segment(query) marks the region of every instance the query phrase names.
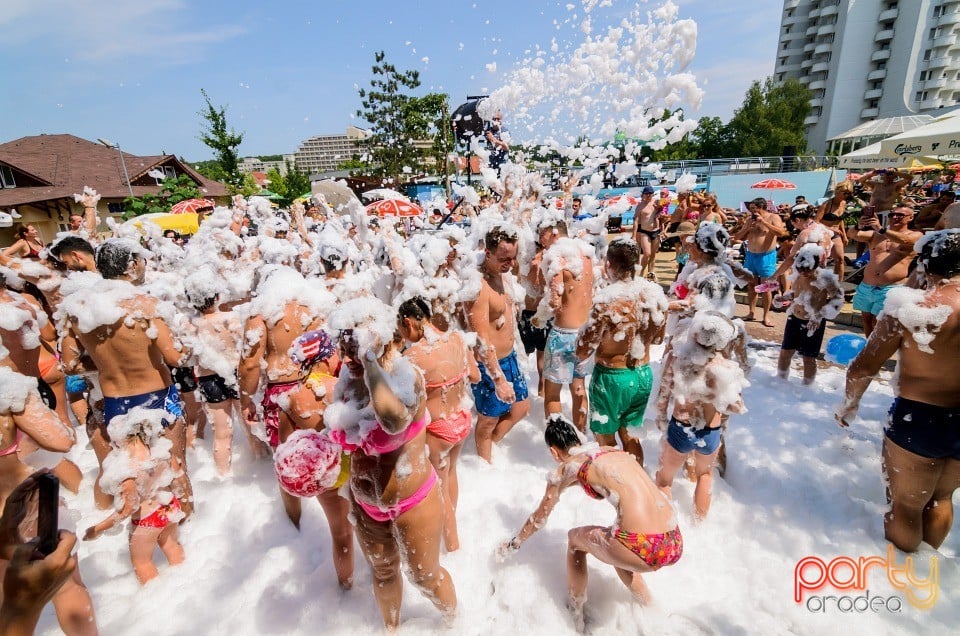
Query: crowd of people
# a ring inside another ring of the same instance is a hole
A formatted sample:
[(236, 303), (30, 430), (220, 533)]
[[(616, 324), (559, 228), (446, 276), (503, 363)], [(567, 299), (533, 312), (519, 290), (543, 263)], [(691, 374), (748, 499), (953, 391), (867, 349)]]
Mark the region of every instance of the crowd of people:
[[(542, 397), (546, 448), (557, 464), (538, 508), (497, 553), (507, 558), (545, 524), (562, 491), (577, 482), (589, 497), (607, 500), (616, 510), (615, 524), (571, 528), (566, 553), (569, 601), (575, 625), (582, 628), (589, 555), (613, 568), (637, 602), (652, 598), (644, 575), (678, 562), (685, 546), (670, 488), (682, 466), (695, 484), (693, 520), (708, 517), (715, 471), (725, 469), (724, 431), (744, 411), (750, 365), (744, 321), (735, 317), (735, 287), (747, 287), (751, 321), (761, 297), (764, 325), (773, 305), (789, 307), (778, 370), (786, 378), (794, 352), (800, 352), (807, 384), (815, 378), (825, 325), (843, 306), (844, 245), (862, 241), (870, 252), (854, 305), (863, 312), (869, 343), (849, 369), (846, 397), (836, 417), (846, 427), (885, 359), (899, 351), (899, 383), (883, 450), (892, 508), (885, 521), (887, 538), (904, 551), (942, 543), (952, 524), (952, 493), (960, 483), (959, 397), (956, 369), (960, 329), (960, 232), (947, 205), (936, 222), (905, 204), (898, 173), (868, 174), (861, 181), (872, 194), (854, 232), (843, 223), (851, 185), (844, 183), (819, 207), (799, 203), (782, 218), (760, 198), (749, 203), (745, 214), (722, 210), (713, 196), (683, 193), (673, 213), (652, 187), (642, 191), (632, 235), (607, 235), (604, 217), (580, 220), (583, 200), (570, 195), (567, 206), (545, 205), (540, 177), (508, 162), (502, 165), (493, 198), (483, 200), (469, 187), (458, 192), (476, 212), (468, 229), (452, 226), (412, 231), (401, 220), (368, 218), (359, 206), (334, 209), (319, 196), (308, 211), (298, 204), (281, 213), (257, 196), (214, 209), (187, 242), (151, 226), (114, 225), (110, 238), (96, 236), (98, 194), (88, 189), (77, 197), (85, 211), (47, 246), (29, 229), (0, 258), (0, 492), (4, 531), (0, 555), (8, 578), (32, 583), (4, 584), (3, 623), (28, 625), (51, 597), (64, 633), (96, 634), (94, 607), (71, 552), (76, 538), (63, 532), (57, 551), (42, 559), (25, 540), (37, 524), (26, 502), (37, 488), (25, 458), (44, 449), (49, 467), (70, 493), (90, 488), (103, 517), (82, 533), (89, 542), (115, 526), (128, 526), (130, 567), (143, 585), (158, 576), (157, 547), (171, 567), (192, 557), (177, 528), (205, 510), (195, 505), (188, 457), (208, 439), (220, 478), (231, 479), (233, 454), (244, 452), (275, 463), (279, 509), (299, 528), (304, 501), (316, 497), (327, 519), (337, 584), (352, 589), (356, 544), (371, 568), (373, 594), (389, 631), (400, 625), (402, 573), (450, 620), (459, 603), (454, 580), (441, 564), (443, 551), (459, 550), (457, 461), (465, 451), (493, 463), (516, 423), (529, 416), (531, 394)], [(680, 266), (668, 291), (649, 278), (660, 242), (672, 239)], [(76, 426), (84, 428), (99, 467), (93, 480), (62, 455), (76, 443)], [(645, 423), (663, 434), (659, 458), (645, 458), (637, 433)], [(733, 241), (743, 242), (746, 257), (739, 263)], [(564, 387), (573, 407), (564, 413)]]

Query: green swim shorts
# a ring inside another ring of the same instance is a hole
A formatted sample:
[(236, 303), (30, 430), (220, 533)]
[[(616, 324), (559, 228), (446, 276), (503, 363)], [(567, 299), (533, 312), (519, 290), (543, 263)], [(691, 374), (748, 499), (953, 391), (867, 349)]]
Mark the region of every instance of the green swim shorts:
[(634, 368), (611, 368), (598, 364), (594, 367), (589, 389), (590, 415), (590, 430), (597, 434), (612, 435), (621, 427), (638, 427), (642, 425), (643, 417), (652, 388), (653, 376), (649, 364)]

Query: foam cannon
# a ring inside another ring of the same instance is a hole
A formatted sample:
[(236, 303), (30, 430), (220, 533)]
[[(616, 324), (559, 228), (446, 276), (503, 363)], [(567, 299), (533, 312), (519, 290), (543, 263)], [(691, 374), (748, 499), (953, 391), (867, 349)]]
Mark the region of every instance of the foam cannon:
[(469, 148), (471, 141), (474, 137), (483, 137), (485, 122), (478, 112), (478, 106), (481, 100), (487, 96), (468, 96), (468, 101), (457, 107), (451, 115), (451, 123), (457, 143), (462, 144)]

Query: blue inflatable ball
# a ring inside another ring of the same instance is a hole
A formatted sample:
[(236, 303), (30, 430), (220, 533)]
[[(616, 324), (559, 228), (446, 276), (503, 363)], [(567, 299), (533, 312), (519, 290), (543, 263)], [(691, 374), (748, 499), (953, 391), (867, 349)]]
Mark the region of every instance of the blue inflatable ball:
[(864, 337), (853, 334), (840, 334), (831, 338), (827, 343), (825, 357), (827, 361), (843, 365), (848, 365), (859, 353), (865, 346), (867, 341)]

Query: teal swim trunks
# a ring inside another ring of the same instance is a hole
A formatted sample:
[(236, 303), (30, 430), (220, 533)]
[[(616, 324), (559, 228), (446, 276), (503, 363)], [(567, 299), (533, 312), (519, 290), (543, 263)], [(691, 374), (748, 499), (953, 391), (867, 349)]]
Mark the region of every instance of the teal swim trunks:
[(612, 435), (621, 427), (638, 427), (642, 425), (644, 413), (652, 390), (653, 376), (649, 364), (633, 368), (610, 368), (598, 364), (594, 367), (589, 388), (590, 418), (589, 424), (590, 430), (596, 434)]

